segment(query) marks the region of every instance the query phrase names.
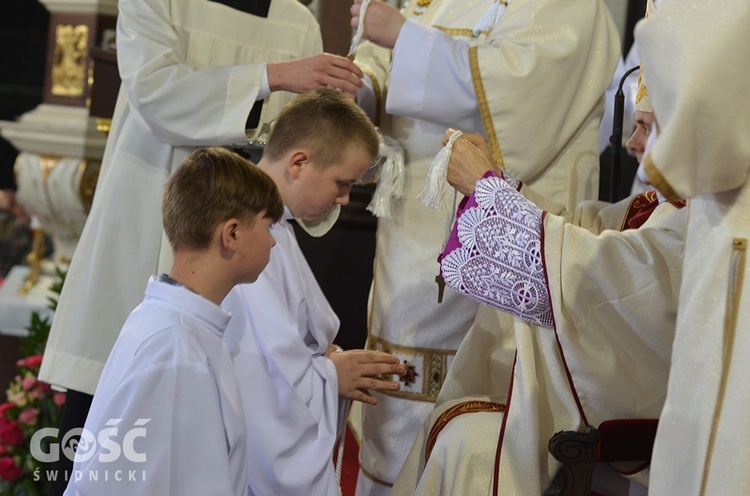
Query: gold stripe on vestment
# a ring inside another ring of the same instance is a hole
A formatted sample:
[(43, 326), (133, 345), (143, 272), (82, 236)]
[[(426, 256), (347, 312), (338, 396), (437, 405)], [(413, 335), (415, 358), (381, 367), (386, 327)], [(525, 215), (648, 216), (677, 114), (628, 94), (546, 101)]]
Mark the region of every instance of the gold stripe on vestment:
[(479, 35), (475, 34), (473, 29), (463, 28), (451, 28), (439, 26), (431, 26), (453, 37), (477, 38), (482, 35), (489, 35), (490, 31), (486, 30), (480, 32)]
[(678, 201), (683, 200), (674, 190), (673, 188), (656, 167), (651, 158), (651, 153), (644, 158), (644, 169), (652, 185), (657, 189), (670, 201)]
[(487, 99), (479, 65), (477, 46), (469, 47), (469, 59), (474, 87), (481, 115), (489, 145), (495, 162), (501, 169), (505, 169), (504, 163), (492, 116)]
[(372, 82), (376, 102), (376, 106), (375, 125), (380, 126), (381, 113), (382, 93), (382, 89), (376, 76), (371, 70), (360, 67), (361, 70), (368, 76), (369, 76)]
[(707, 487), (719, 424), (721, 417), (731, 364), (739, 310), (743, 285), (748, 241), (743, 238), (735, 238), (733, 241), (729, 275), (724, 327), (722, 351), (722, 364), (720, 380), (713, 417), (702, 478), (700, 495), (705, 496), (707, 493)]
[(425, 449), (425, 466), (429, 459), (433, 448), (441, 431), (445, 428), (450, 421), (463, 414), (485, 412), (505, 412), (507, 405), (486, 401), (476, 401), (461, 402), (448, 409), (441, 414), (433, 425), (427, 438)]

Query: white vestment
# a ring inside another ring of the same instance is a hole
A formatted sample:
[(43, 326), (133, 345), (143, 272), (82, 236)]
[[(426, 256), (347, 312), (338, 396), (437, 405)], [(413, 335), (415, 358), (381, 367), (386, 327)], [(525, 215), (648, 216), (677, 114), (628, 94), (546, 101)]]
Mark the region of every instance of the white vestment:
[(667, 202), (658, 206), (640, 228), (620, 232), (625, 219), (636, 213), (637, 205), (629, 199), (614, 205), (585, 201), (572, 216), (524, 186), (521, 193), (554, 215), (544, 216), (542, 253), (554, 330), (513, 319), (511, 327), (495, 310), (482, 306), (473, 327), (459, 349), (435, 408), (423, 426), (394, 488), (393, 494), (517, 494), (540, 495), (548, 488), (560, 465), (547, 451), (548, 440), (560, 430), (576, 430), (614, 418), (657, 418), (665, 395), (676, 308), (676, 296), (680, 281), (680, 263), (685, 232), (685, 209), (679, 210)]
[(746, 440), (750, 434), (750, 390), (747, 386), (750, 360), (750, 263), (746, 262), (750, 232), (750, 101), (747, 97), (748, 74), (737, 70), (750, 60), (750, 4), (741, 1), (724, 4), (693, 2), (687, 9), (683, 1), (662, 0), (657, 11), (635, 29), (648, 77), (648, 89), (661, 132), (645, 162), (645, 170), (652, 182), (669, 198), (678, 195), (688, 198), (688, 228), (676, 331), (667, 397), (655, 441), (650, 483), (651, 495), (737, 495), (750, 493)]
[[(39, 378), (47, 382), (90, 394), (94, 392), (102, 367), (127, 315), (140, 301), (145, 281), (153, 273), (167, 272), (171, 265), (171, 251), (162, 231), (161, 206), (164, 184), (171, 171), (197, 147), (246, 141), (246, 121), (260, 91), (265, 63), (321, 53), (322, 45), (318, 24), (309, 11), (295, 0), (272, 0), (267, 18), (257, 17), (209, 0), (170, 2), (163, 0), (119, 1), (117, 44), (121, 87), (92, 208), (67, 275), (46, 348)], [(273, 120), (293, 94), (275, 91), (264, 101), (261, 122)]]
[(233, 315), (224, 338), (233, 360), (246, 413), (248, 436), (248, 470), (250, 493), (259, 496), (275, 494), (307, 496), (337, 496), (339, 492), (332, 458), (341, 416), (346, 417), (346, 407), (339, 402), (337, 373), (333, 362), (323, 355), (333, 342), (339, 327), (339, 320), (326, 299), (300, 249), (289, 221), (291, 215), (287, 208), (284, 220), (273, 226), (271, 231), (276, 241), (269, 263), (255, 283), (239, 285), (230, 292), (222, 305)]
[(101, 375), (75, 456), (76, 460), (65, 495), (188, 495), (247, 495), (246, 435), (242, 404), (231, 361), (222, 337), (231, 316), (213, 303), (185, 288), (157, 281), (153, 277), (148, 284), (144, 301), (129, 315)]
[(473, 31), (501, 4), (490, 0), (434, 0), (424, 9), (413, 0), (404, 8), (407, 18), (392, 53), (368, 43), (361, 46), (356, 59), (371, 78), (375, 95), (381, 97), (386, 107), (380, 123), (385, 133), (399, 140), (406, 153), (406, 169), (403, 200), (395, 206), (392, 218), (379, 220), (367, 347), (387, 351), (413, 366), (397, 393), (375, 393), (379, 405), (367, 408), (361, 418), (353, 414), (352, 424), (361, 434), (359, 494), (385, 493), (394, 481), (425, 417), (429, 415), (457, 348), (476, 315), (477, 304), (448, 290), (441, 304), (437, 304), (437, 259), (445, 239), (446, 212), (429, 210), (416, 197), (422, 189), (429, 164), (439, 150), (447, 126), (485, 135), (496, 161), (546, 195), (571, 207), (598, 193), (598, 130), (603, 108), (603, 93), (612, 80), (619, 53), (618, 34), (605, 5), (597, 0), (511, 0), (503, 14), (477, 36)]

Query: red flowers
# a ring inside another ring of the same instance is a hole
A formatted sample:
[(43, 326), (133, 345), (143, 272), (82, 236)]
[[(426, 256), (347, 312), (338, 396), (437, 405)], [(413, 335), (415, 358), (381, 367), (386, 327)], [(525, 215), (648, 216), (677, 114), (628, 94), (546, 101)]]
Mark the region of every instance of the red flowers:
[(46, 481), (41, 479), (45, 467), (31, 455), (30, 440), (36, 431), (45, 427), (58, 427), (61, 406), (65, 403), (65, 394), (53, 391), (48, 384), (38, 381), (37, 377), (42, 358), (40, 354), (21, 359), (16, 362), (18, 373), (5, 392), (7, 401), (0, 404), (0, 495), (10, 490), (14, 494), (27, 494), (23, 491), (19, 492), (15, 491), (18, 487), (36, 487), (34, 494), (43, 494)]
[(4, 417), (0, 417), (0, 444), (9, 447), (15, 447), (19, 445), (23, 442), (23, 432), (19, 427), (18, 422), (10, 420)]
[(23, 477), (24, 473), (21, 468), (18, 467), (10, 456), (0, 457), (0, 479), (2, 479), (10, 482), (14, 482)]
[(41, 364), (43, 355), (34, 355), (24, 358), (20, 359), (16, 362), (16, 366), (25, 368), (30, 369), (38, 368)]

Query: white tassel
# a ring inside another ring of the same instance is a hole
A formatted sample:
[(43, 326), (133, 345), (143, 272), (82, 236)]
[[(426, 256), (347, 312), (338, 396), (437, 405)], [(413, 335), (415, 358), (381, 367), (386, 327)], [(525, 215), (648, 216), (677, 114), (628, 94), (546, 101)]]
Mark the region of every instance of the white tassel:
[(338, 447), (335, 465), (335, 474), (339, 496), (342, 496), (341, 477), (343, 465), (344, 452), (347, 424), (351, 402), (347, 400), (340, 400), (339, 405), (342, 410), (339, 415), (337, 430), (338, 438)]
[(479, 37), (480, 35), (489, 33), (496, 25), (506, 10), (507, 4), (507, 0), (496, 0), (485, 15), (473, 30), (474, 37)]
[(369, 5), (371, 0), (363, 0), (359, 12), (359, 21), (357, 29), (353, 37), (347, 57), (353, 59), (357, 49), (362, 40), (364, 29), (364, 22), (366, 11)]
[(377, 180), (377, 185), (367, 209), (378, 218), (391, 218), (395, 202), (403, 197), (405, 167), (404, 150), (396, 140), (387, 136), (383, 136), (380, 146), (380, 157), (376, 163), (358, 182), (365, 183)]
[(446, 209), (445, 195), (448, 184), (446, 178), (448, 165), (455, 141), (463, 134), (459, 131), (455, 131), (450, 137), (447, 143), (438, 153), (429, 168), (423, 191), (418, 196), (424, 205), (432, 209)]
[(344, 452), (345, 438), (345, 434), (342, 434), (338, 442), (338, 449), (336, 462), (335, 469), (335, 473), (339, 494), (341, 496), (342, 494), (341, 481), (341, 477), (343, 464)]

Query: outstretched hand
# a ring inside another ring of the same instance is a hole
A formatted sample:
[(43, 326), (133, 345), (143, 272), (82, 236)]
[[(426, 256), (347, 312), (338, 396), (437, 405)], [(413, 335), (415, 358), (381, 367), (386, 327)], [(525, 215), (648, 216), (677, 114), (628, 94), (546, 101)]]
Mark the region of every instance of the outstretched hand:
[[(394, 7), (380, 0), (372, 0), (368, 7), (364, 18), (365, 22), (363, 37), (385, 48), (394, 48), (397, 39), (401, 29), (406, 20), (400, 12)], [(352, 16), (351, 23), (351, 27), (356, 30), (359, 26), (360, 19), (359, 17), (362, 0), (355, 0), (350, 10)]]
[(397, 382), (380, 379), (380, 375), (404, 374), (406, 370), (404, 366), (400, 364), (398, 358), (382, 352), (362, 350), (345, 351), (325, 353), (334, 364), (337, 371), (339, 396), (348, 399), (354, 400), (373, 405), (377, 404), (377, 400), (370, 394), (368, 390), (379, 390), (396, 391), (401, 388)]
[(323, 87), (329, 87), (339, 89), (352, 98), (356, 96), (357, 88), (362, 86), (363, 71), (356, 65), (345, 57), (327, 53), (314, 56), (267, 64), (267, 72), (270, 91), (286, 90), (295, 93), (301, 93)]
[[(483, 137), (479, 134), (463, 134), (454, 142), (452, 152), (448, 166), (446, 178), (449, 183), (460, 192), (466, 196), (470, 196), (474, 190), (477, 182), (486, 172), (494, 170), (502, 177), (502, 171), (495, 166), (490, 152)], [(455, 130), (448, 128), (444, 141), (446, 143)]]

